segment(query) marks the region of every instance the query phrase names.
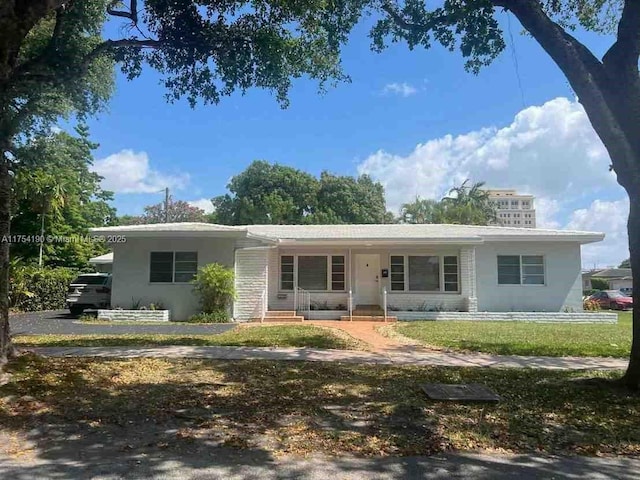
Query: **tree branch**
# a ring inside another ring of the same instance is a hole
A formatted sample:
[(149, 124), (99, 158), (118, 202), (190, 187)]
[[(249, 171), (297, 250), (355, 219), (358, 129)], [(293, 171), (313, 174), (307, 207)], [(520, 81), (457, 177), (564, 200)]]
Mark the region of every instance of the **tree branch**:
[(107, 12), (109, 15), (121, 17), (129, 19), (135, 24), (137, 24), (138, 17), (137, 6), (137, 0), (130, 0), (130, 8), (129, 12), (116, 10), (115, 11), (114, 6), (120, 2), (117, 0), (113, 0), (107, 7)]
[(637, 0), (626, 0), (618, 27), (617, 40), (606, 53), (603, 58), (603, 62), (606, 68), (615, 67), (634, 73), (637, 77), (638, 69), (638, 61), (640, 57), (640, 2)]

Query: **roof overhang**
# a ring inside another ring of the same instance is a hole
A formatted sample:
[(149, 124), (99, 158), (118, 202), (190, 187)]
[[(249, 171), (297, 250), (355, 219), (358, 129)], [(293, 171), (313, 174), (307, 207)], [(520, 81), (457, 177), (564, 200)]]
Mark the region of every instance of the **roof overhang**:
[(359, 247), (388, 246), (401, 245), (405, 246), (410, 245), (478, 245), (484, 243), (480, 237), (468, 237), (466, 238), (460, 238), (406, 239), (372, 239), (368, 238), (356, 239), (282, 239), (277, 243), (283, 246), (336, 246)]
[(507, 236), (503, 235), (483, 235), (485, 242), (570, 242), (583, 244), (587, 244), (602, 241), (605, 237), (604, 233), (582, 233), (573, 235), (569, 234), (557, 235), (552, 234), (548, 235), (511, 235)]

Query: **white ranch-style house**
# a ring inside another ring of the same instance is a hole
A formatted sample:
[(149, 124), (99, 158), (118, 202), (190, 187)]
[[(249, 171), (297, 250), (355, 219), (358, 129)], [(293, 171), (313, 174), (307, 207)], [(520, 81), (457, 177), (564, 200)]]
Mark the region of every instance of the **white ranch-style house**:
[(373, 316), (403, 319), (503, 319), (585, 321), (611, 321), (609, 314), (583, 313), (580, 246), (604, 239), (603, 233), (490, 226), (386, 224), (380, 225), (266, 225), (228, 226), (200, 223), (175, 223), (97, 228), (91, 232), (113, 242), (113, 266), (112, 307), (129, 308), (133, 304), (163, 303), (170, 312), (172, 320), (183, 320), (200, 310), (190, 282), (199, 267), (215, 262), (234, 268), (237, 293), (232, 314), (236, 322), (277, 317), (354, 320)]

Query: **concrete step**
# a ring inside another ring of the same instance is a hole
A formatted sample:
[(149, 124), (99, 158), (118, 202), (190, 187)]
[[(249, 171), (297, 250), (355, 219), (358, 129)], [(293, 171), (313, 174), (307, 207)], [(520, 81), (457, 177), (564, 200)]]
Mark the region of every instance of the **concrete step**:
[(280, 311), (270, 310), (266, 312), (266, 316), (273, 317), (289, 317), (296, 316), (296, 312), (294, 311)]
[(380, 309), (381, 310), (365, 310), (357, 309), (353, 311), (353, 315), (356, 316), (384, 316), (384, 311)]
[[(302, 316), (289, 315), (291, 316), (265, 316), (263, 323), (275, 323), (280, 322), (284, 323), (295, 322), (302, 322), (305, 318)], [(253, 318), (249, 321), (254, 322), (261, 322), (261, 318)]]
[[(353, 315), (352, 317), (346, 316), (341, 316), (340, 319), (342, 321), (364, 321), (381, 322), (385, 322), (385, 318), (384, 315)], [(386, 316), (386, 322), (397, 322), (397, 317), (393, 316)]]

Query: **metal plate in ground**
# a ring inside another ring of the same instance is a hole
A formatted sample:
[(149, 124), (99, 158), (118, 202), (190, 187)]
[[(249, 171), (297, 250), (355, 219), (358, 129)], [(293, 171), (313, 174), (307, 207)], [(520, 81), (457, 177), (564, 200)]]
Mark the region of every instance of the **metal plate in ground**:
[(469, 384), (447, 384), (429, 383), (422, 385), (422, 389), (430, 399), (440, 401), (465, 402), (482, 402), (497, 403), (502, 400), (496, 393), (484, 385), (475, 383)]

